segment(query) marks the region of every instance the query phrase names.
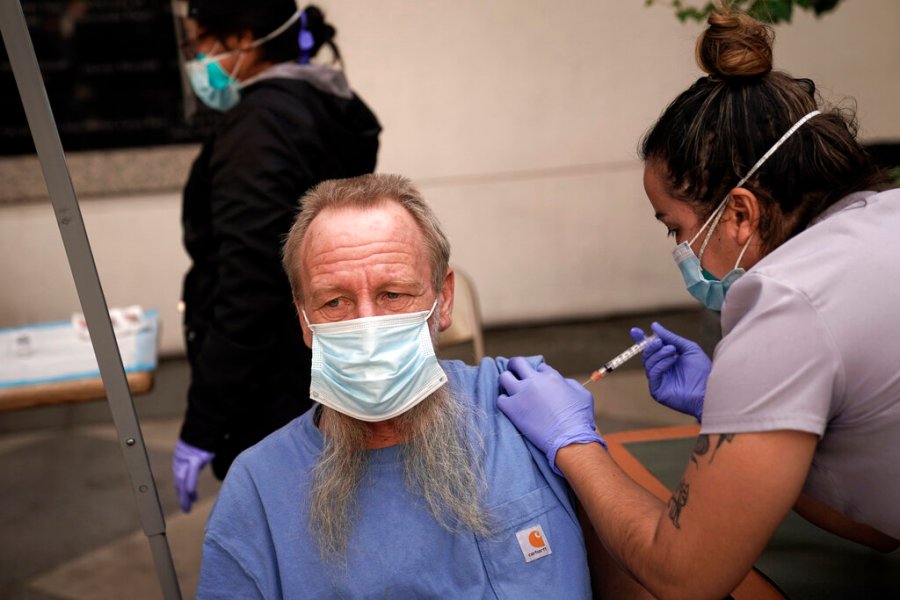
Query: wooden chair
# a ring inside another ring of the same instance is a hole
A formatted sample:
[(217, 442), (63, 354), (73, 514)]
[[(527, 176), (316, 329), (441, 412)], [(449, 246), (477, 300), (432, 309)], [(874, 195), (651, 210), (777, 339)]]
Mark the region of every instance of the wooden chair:
[(440, 334), (438, 344), (440, 348), (462, 344), (471, 344), (475, 362), (479, 362), (484, 356), (484, 345), (482, 331), (482, 318), (477, 293), (473, 281), (466, 273), (456, 266), (451, 266), (455, 274), (455, 286), (454, 303), (451, 326)]

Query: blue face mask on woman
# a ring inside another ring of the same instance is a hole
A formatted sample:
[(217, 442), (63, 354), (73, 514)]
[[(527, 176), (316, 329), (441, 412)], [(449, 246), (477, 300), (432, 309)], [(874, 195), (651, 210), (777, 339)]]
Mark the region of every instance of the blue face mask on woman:
[[(282, 33), (301, 17), (302, 11), (296, 11), (286, 22), (264, 37), (253, 41), (247, 49), (238, 49), (212, 55), (198, 54), (197, 59), (185, 62), (185, 67), (192, 89), (199, 99), (210, 108), (222, 112), (227, 111), (238, 103), (240, 99), (241, 84), (234, 74), (239, 74), (245, 51), (259, 46), (273, 39)], [(221, 66), (218, 61), (234, 53), (241, 53), (230, 75)]]
[[(200, 53), (195, 60), (187, 62), (185, 66), (193, 91), (202, 102), (212, 109), (223, 112), (228, 110), (238, 103), (240, 96), (240, 82), (222, 68), (218, 60), (235, 52), (234, 51), (207, 56)], [(239, 71), (244, 55), (240, 54), (233, 70), (236, 74)]]
[[(727, 291), (746, 271), (739, 266), (752, 238), (752, 234), (743, 247), (733, 268), (720, 281), (702, 268), (701, 261), (707, 245), (727, 206), (729, 196), (726, 196), (691, 240), (683, 242), (673, 250), (673, 257), (681, 273), (688, 292), (710, 310), (721, 311)], [(734, 187), (741, 187), (784, 142), (808, 120), (821, 112), (816, 109), (800, 119), (756, 162), (750, 170)], [(692, 245), (709, 225), (709, 230), (700, 248), (699, 256), (692, 250)]]
[(310, 324), (304, 310), (302, 314), (313, 334), (311, 379), (310, 394), (312, 399), (341, 413), (363, 421), (374, 422), (386, 420), (400, 415), (416, 405), (447, 382), (447, 377), (437, 361), (427, 321), (437, 306), (436, 302), (429, 311), (404, 314), (369, 317), (331, 323)]
[[(740, 261), (749, 245), (750, 239), (744, 245), (733, 269), (720, 280), (716, 278), (701, 267), (701, 262), (706, 246), (726, 207), (728, 198), (727, 196), (713, 214), (689, 242), (683, 242), (674, 248), (673, 257), (682, 274), (688, 292), (710, 310), (721, 311), (728, 288), (745, 273), (745, 269), (739, 268)], [(693, 252), (692, 245), (714, 218), (714, 222), (702, 244), (699, 256)]]

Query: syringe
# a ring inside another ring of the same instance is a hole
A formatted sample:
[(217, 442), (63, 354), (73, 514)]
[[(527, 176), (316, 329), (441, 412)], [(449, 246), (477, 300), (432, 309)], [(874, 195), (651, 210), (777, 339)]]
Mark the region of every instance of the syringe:
[(620, 366), (641, 352), (652, 341), (659, 338), (656, 334), (651, 334), (641, 341), (633, 345), (592, 373), (589, 379), (583, 382), (585, 386), (590, 383), (601, 379), (607, 374)]

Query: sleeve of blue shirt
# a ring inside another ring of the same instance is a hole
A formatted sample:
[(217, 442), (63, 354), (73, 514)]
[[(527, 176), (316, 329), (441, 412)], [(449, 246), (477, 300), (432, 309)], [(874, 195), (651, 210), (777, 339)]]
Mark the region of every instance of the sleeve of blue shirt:
[[(561, 505), (570, 515), (573, 520), (578, 521), (577, 515), (574, 508), (575, 497), (567, 481), (552, 471), (545, 453), (532, 444), (526, 437), (522, 436), (524, 443), (533, 457), (534, 463), (541, 473), (556, 497), (559, 499)], [(539, 355), (526, 358), (533, 368), (545, 362), (544, 357)], [(508, 359), (501, 357), (496, 357), (496, 362), (500, 372), (507, 371)], [(496, 412), (506, 418), (500, 410)]]

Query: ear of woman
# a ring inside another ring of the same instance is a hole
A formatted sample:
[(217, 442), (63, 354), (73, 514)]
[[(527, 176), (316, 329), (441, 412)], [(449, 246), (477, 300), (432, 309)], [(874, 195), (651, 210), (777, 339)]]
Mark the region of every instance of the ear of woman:
[(727, 234), (732, 237), (736, 244), (742, 247), (757, 233), (759, 228), (760, 210), (759, 200), (753, 192), (743, 187), (733, 188), (730, 194), (722, 224), (726, 229)]

